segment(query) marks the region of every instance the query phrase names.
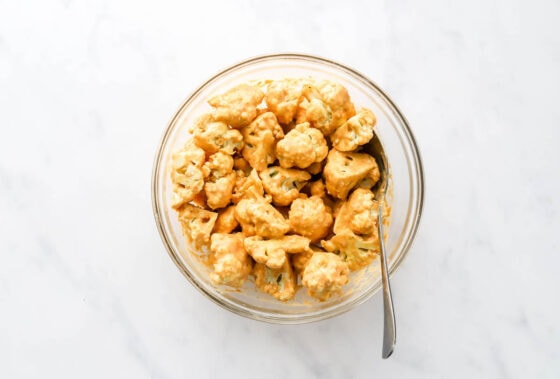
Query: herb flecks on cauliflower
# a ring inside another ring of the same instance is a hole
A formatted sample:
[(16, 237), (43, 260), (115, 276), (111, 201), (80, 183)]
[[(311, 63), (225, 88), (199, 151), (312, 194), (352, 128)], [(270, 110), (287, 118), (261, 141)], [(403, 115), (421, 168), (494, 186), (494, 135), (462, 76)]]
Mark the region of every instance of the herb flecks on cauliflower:
[(338, 150), (344, 152), (352, 151), (369, 142), (373, 136), (373, 129), (376, 123), (376, 118), (373, 112), (367, 109), (363, 109), (357, 114), (349, 119), (330, 136), (333, 147)]
[(254, 267), (253, 273), (255, 277), (255, 285), (264, 292), (272, 296), (281, 301), (287, 301), (291, 299), (295, 296), (296, 288), (296, 277), (288, 260), (280, 269), (273, 269), (261, 263), (256, 263)]
[(372, 170), (378, 170), (376, 160), (371, 156), (364, 153), (344, 153), (334, 149), (329, 152), (326, 165), (323, 172), (323, 176), (325, 180), (327, 190), (329, 194), (339, 199), (345, 199), (350, 191), (364, 178), (369, 175)]
[(272, 201), (279, 206), (287, 206), (291, 204), (291, 202), (300, 196), (300, 191), (311, 177), (309, 173), (305, 171), (294, 169), (286, 169), (276, 166), (272, 166), (262, 171), (259, 176), (260, 176), (265, 192), (272, 196)]
[(194, 143), (209, 154), (212, 154), (221, 151), (230, 155), (242, 150), (243, 144), (243, 138), (241, 134), (238, 130), (229, 129), (226, 123), (214, 119), (212, 115), (207, 114), (199, 118), (195, 123), (191, 131), (193, 135)]

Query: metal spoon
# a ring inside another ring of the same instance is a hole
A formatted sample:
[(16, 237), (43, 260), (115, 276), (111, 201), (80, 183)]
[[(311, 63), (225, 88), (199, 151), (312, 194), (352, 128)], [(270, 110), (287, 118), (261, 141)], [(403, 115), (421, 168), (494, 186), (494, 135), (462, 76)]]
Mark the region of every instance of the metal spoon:
[(367, 149), (375, 159), (379, 167), (380, 177), (375, 194), (375, 198), (379, 202), (378, 219), (378, 232), (380, 244), (380, 252), (381, 268), (383, 288), (384, 318), (384, 330), (382, 354), (383, 359), (388, 358), (393, 352), (396, 341), (396, 325), (392, 298), (388, 271), (387, 262), (387, 253), (385, 247), (382, 217), (388, 185), (388, 166), (386, 156), (381, 142), (374, 131), (373, 137)]

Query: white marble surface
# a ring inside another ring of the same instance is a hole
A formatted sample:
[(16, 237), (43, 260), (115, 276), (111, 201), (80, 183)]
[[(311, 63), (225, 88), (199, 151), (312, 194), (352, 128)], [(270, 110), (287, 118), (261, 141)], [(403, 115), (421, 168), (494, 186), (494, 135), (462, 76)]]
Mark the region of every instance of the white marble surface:
[[(560, 2), (554, 1), (448, 2), (292, 1), (282, 4), (254, 1), (143, 1), (1, 0), (0, 11), (0, 378), (21, 378), (547, 378), (560, 378), (559, 232), (560, 154)], [(346, 63), (374, 79), (394, 97), (411, 122), (423, 153), (427, 183), (426, 208), (415, 247), (393, 281), (398, 323), (398, 345), (392, 359), (380, 360), (382, 302), (379, 296), (347, 314), (325, 322), (296, 326), (274, 326), (243, 319), (218, 308), (189, 285), (167, 257), (155, 228), (150, 205), (150, 172), (155, 149), (166, 122), (186, 95), (217, 70), (253, 55), (287, 51), (313, 53)]]

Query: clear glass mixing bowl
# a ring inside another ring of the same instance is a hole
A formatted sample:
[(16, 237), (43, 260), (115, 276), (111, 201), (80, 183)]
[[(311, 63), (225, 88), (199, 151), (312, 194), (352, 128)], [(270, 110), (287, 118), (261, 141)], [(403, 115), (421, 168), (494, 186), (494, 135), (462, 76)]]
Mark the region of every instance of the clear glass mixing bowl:
[(389, 271), (392, 275), (403, 261), (412, 244), (419, 224), (423, 203), (423, 172), (419, 151), (407, 121), (394, 103), (375, 83), (356, 71), (338, 63), (314, 56), (291, 54), (279, 54), (253, 58), (223, 70), (205, 83), (183, 102), (165, 130), (156, 155), (152, 177), (153, 210), (158, 229), (169, 255), (186, 278), (207, 297), (221, 306), (239, 315), (258, 320), (277, 323), (301, 323), (325, 319), (343, 313), (364, 302), (380, 290), (382, 286), (378, 260), (366, 269), (352, 274), (344, 293), (325, 302), (319, 302), (309, 297), (304, 290), (298, 291), (296, 298), (288, 302), (281, 302), (255, 289), (252, 280), (246, 283), (241, 291), (213, 286), (208, 277), (209, 268), (200, 262), (187, 245), (175, 212), (171, 207), (172, 189), (170, 178), (171, 157), (173, 152), (182, 147), (189, 136), (187, 129), (199, 115), (210, 110), (206, 102), (209, 98), (237, 84), (251, 80), (276, 79), (287, 77), (310, 77), (335, 81), (345, 86), (357, 107), (363, 106), (372, 109), (377, 117), (376, 131), (385, 148), (391, 171), (393, 188), (391, 224), (387, 243)]

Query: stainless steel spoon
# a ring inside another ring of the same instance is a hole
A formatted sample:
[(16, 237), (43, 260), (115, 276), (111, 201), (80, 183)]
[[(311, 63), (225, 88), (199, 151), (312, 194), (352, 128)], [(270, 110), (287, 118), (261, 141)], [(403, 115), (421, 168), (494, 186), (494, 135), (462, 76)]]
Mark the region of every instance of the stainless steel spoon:
[(379, 202), (378, 219), (378, 232), (380, 244), (380, 252), (381, 268), (383, 288), (384, 318), (384, 329), (382, 355), (383, 360), (388, 358), (393, 352), (396, 341), (396, 325), (387, 264), (387, 253), (385, 248), (382, 218), (388, 186), (388, 166), (386, 156), (381, 142), (375, 132), (368, 148), (370, 154), (375, 158), (379, 168), (380, 178), (376, 186), (375, 198)]

